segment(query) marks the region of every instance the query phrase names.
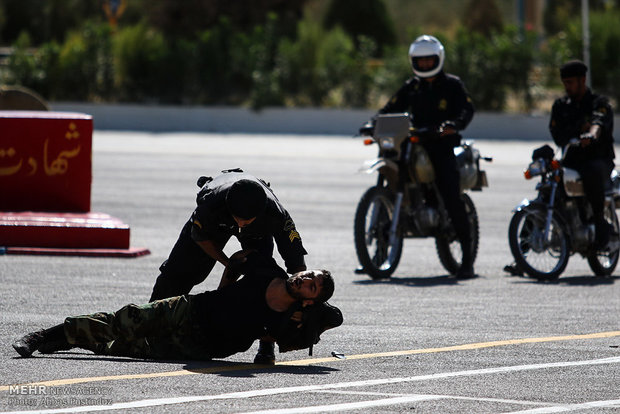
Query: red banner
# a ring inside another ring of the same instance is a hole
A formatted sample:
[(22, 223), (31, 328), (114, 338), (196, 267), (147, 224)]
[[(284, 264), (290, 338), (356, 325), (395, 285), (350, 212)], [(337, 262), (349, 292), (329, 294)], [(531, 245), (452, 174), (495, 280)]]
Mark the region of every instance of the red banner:
[(89, 212), (92, 175), (92, 137), (93, 125), (91, 116), (77, 113), (14, 111), (0, 111), (0, 211), (47, 211), (70, 212)]

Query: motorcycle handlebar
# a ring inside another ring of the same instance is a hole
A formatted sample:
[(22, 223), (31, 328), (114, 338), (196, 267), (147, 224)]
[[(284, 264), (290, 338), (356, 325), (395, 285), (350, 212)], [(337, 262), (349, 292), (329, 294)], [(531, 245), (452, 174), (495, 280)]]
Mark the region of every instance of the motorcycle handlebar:
[(410, 131), (410, 138), (417, 138), (417, 142), (422, 142), (439, 137), (441, 133), (440, 130), (426, 127), (422, 128), (416, 128), (412, 127), (409, 131)]
[[(441, 133), (441, 129), (427, 128), (429, 127), (418, 128), (412, 127), (408, 130), (410, 131), (410, 136), (418, 136), (422, 138), (433, 136), (437, 136)], [(358, 131), (360, 136), (374, 136), (374, 125), (369, 122), (362, 126)]]
[(562, 154), (561, 159), (562, 161), (566, 158), (568, 151), (570, 148), (579, 147), (581, 146), (582, 140), (580, 137), (574, 137), (570, 139), (569, 139), (567, 143), (563, 149), (562, 150)]
[(364, 136), (372, 136), (374, 133), (374, 126), (371, 124), (373, 123), (368, 123), (364, 125), (359, 129), (359, 135)]

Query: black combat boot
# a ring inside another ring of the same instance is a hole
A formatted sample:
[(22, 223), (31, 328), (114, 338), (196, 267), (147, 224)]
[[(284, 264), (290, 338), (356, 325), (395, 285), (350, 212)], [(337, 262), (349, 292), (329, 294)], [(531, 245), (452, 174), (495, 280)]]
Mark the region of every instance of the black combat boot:
[(72, 349), (72, 346), (67, 342), (64, 330), (64, 325), (60, 324), (51, 328), (37, 331), (28, 334), (13, 343), (13, 348), (23, 357), (30, 357), (34, 352), (38, 350), (43, 353), (51, 353), (60, 350)]
[(461, 265), (455, 276), (456, 278), (461, 280), (475, 278), (476, 276), (473, 266), (473, 261), (471, 249), (471, 241), (470, 237), (465, 237), (461, 240), (462, 258)]
[(456, 278), (457, 279), (462, 280), (475, 278), (477, 276), (474, 271), (472, 262), (466, 262), (464, 261), (461, 265), (455, 276)]
[(254, 364), (269, 365), (275, 365), (275, 346), (274, 342), (261, 340), (259, 342), (259, 348), (257, 353), (254, 359)]
[(594, 245), (595, 249), (600, 250), (604, 249), (608, 245), (613, 228), (604, 218), (602, 218), (595, 221), (595, 240)]
[(40, 353), (47, 354), (53, 353), (59, 351), (72, 349), (74, 347), (68, 343), (64, 330), (64, 324), (60, 324), (48, 329), (44, 331), (45, 339), (44, 343), (39, 346), (38, 350)]
[(44, 335), (44, 330), (34, 332), (30, 333), (24, 336), (12, 344), (13, 348), (23, 357), (30, 357), (34, 351), (38, 350), (38, 348), (45, 342)]
[(503, 270), (508, 273), (512, 276), (524, 276), (524, 273), (516, 262), (511, 263), (511, 264), (504, 266)]

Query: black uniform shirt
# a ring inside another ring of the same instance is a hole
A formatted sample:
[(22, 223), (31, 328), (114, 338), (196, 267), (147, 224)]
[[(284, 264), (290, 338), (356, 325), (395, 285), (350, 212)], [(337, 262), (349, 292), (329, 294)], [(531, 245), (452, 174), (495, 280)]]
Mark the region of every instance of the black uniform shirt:
[[(249, 174), (236, 172), (228, 172), (214, 178), (211, 182), (204, 185), (197, 195), (197, 207), (192, 216), (192, 227), (191, 236), (193, 240), (197, 241), (226, 239), (231, 236), (236, 236), (240, 242), (250, 242), (267, 237), (273, 237), (289, 272), (305, 263), (303, 256), (307, 253), (303, 246), (300, 236), (291, 217), (271, 190), (264, 182)], [(267, 207), (250, 225), (240, 229), (226, 206), (226, 195), (233, 183), (242, 179), (248, 179), (259, 183), (264, 189), (267, 196)]]
[(266, 258), (257, 254), (253, 254), (248, 257), (248, 268), (252, 269), (238, 281), (219, 290), (209, 291), (199, 294), (189, 296), (193, 323), (200, 330), (199, 334), (212, 357), (221, 358), (249, 349), (254, 341), (279, 326), (285, 313), (277, 312), (270, 309), (266, 301), (266, 289), (275, 278), (287, 279), (288, 275), (272, 258)]
[(412, 117), (413, 126), (417, 128), (425, 128), (438, 129), (444, 121), (453, 121), (457, 130), (463, 130), (473, 118), (474, 106), (461, 80), (454, 75), (446, 74), (442, 70), (432, 83), (416, 77), (408, 80), (378, 113), (388, 113), (409, 112)]
[(549, 128), (556, 145), (563, 147), (573, 138), (578, 138), (581, 134), (589, 131), (591, 125), (601, 125), (601, 136), (586, 147), (582, 147), (568, 154), (571, 158), (565, 160), (568, 164), (577, 163), (581, 160), (603, 159), (610, 161), (615, 158), (613, 143), (613, 112), (607, 98), (593, 93), (588, 89), (581, 101), (577, 101), (567, 96), (557, 99), (553, 104)]

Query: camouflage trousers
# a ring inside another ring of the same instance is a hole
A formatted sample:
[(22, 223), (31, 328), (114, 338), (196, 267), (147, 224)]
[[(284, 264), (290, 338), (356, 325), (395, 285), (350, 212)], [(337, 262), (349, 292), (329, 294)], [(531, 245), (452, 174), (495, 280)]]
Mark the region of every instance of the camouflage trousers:
[(68, 342), (74, 346), (90, 350), (98, 354), (153, 359), (210, 359), (204, 341), (204, 335), (196, 335), (191, 316), (190, 304), (186, 296), (178, 296), (140, 305), (130, 304), (114, 312), (102, 312), (65, 318), (64, 329)]

